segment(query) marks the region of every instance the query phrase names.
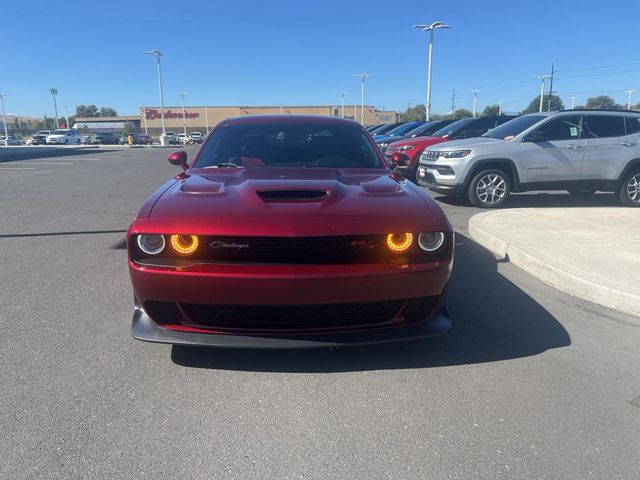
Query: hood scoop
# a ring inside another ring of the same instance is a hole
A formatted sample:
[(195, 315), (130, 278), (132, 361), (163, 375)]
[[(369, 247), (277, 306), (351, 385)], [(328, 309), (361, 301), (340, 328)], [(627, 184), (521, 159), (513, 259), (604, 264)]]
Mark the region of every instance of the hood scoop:
[(258, 191), (257, 194), (262, 200), (268, 203), (297, 202), (322, 202), (327, 198), (328, 192), (324, 190), (292, 189), (282, 189), (278, 190), (266, 190)]

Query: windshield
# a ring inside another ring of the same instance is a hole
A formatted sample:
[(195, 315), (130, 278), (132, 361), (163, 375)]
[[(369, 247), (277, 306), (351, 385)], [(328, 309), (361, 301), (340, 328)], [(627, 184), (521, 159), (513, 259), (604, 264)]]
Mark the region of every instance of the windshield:
[(482, 137), (509, 140), (535, 124), (546, 118), (544, 115), (526, 115), (509, 121), (497, 127), (482, 135)]
[(53, 135), (66, 135), (68, 132), (68, 130), (61, 129), (57, 129), (52, 132)]
[(194, 166), (198, 168), (203, 168), (220, 166), (228, 167), (343, 168), (386, 168), (364, 132), (357, 128), (341, 125), (323, 125), (315, 123), (303, 124), (270, 123), (266, 124), (228, 125), (216, 129), (206, 143)]
[(477, 119), (473, 118), (466, 118), (457, 121), (446, 126), (432, 133), (432, 136), (437, 137), (442, 137), (449, 136), (457, 132), (466, 127)]
[(417, 127), (417, 126), (423, 124), (420, 122), (413, 122), (405, 124), (404, 124), (397, 127), (391, 130), (386, 134), (389, 136), (396, 136), (403, 135), (408, 132), (409, 132)]

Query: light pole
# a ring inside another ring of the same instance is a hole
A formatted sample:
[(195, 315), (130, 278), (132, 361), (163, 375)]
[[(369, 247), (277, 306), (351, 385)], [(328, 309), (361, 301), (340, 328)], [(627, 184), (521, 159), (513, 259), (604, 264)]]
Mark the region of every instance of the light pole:
[(162, 81), (160, 57), (163, 56), (161, 52), (157, 50), (153, 50), (151, 51), (147, 51), (143, 52), (144, 54), (153, 55), (156, 57), (157, 63), (157, 69), (159, 88), (161, 108), (161, 117), (162, 135), (165, 139), (165, 133), (164, 110), (164, 102)]
[(546, 79), (552, 77), (549, 75), (542, 75), (537, 77), (541, 82), (541, 90), (540, 97), (539, 112), (542, 112), (543, 110), (544, 88)]
[(4, 98), (7, 95), (4, 93), (0, 93), (0, 100), (2, 107), (3, 122), (4, 128), (5, 142), (5, 146), (8, 146), (8, 131), (6, 121), (6, 115), (5, 111)]
[(183, 129), (185, 137), (185, 142), (186, 140), (187, 133), (186, 122), (186, 116), (184, 100), (185, 95), (188, 95), (188, 92), (177, 92), (179, 93), (177, 94), (181, 96), (182, 111), (183, 125)]
[(337, 92), (337, 94), (341, 95), (341, 118), (344, 118), (344, 105), (345, 95), (349, 93), (350, 92), (342, 91), (341, 92)]
[(479, 90), (473, 90), (473, 92), (472, 92), (474, 96), (473, 99), (473, 116), (475, 119), (476, 115), (477, 99), (477, 96), (479, 92)]
[(414, 28), (418, 28), (425, 32), (428, 31), (430, 35), (429, 39), (428, 58), (427, 92), (426, 104), (425, 105), (425, 120), (429, 121), (430, 117), (431, 103), (431, 89), (432, 67), (432, 54), (434, 34), (434, 30), (445, 28), (452, 28), (448, 25), (445, 25), (443, 22), (437, 21), (429, 25), (414, 25)]
[(209, 106), (205, 105), (205, 123), (207, 136), (209, 134), (209, 130), (208, 113), (208, 107)]
[(68, 112), (67, 105), (65, 104), (64, 103), (63, 107), (65, 111), (66, 121), (67, 129), (71, 129), (72, 128), (70, 124)]
[(147, 123), (146, 114), (146, 108), (143, 104), (142, 109), (142, 116), (143, 118), (145, 135), (148, 135)]
[(631, 110), (631, 101), (632, 93), (636, 91), (632, 89), (630, 90), (628, 90), (624, 92), (628, 94), (627, 110)]
[(578, 97), (574, 96), (569, 97), (571, 98), (571, 109), (573, 110), (575, 107), (575, 99)]
[(502, 114), (502, 102), (503, 104), (502, 100), (500, 101), (499, 102), (499, 107), (498, 116), (501, 116)]
[(364, 112), (365, 90), (365, 80), (367, 77), (371, 77), (372, 75), (365, 73), (361, 73), (363, 74), (356, 74), (352, 76), (361, 78), (361, 124), (364, 125)]
[(58, 118), (57, 104), (56, 100), (56, 96), (58, 92), (57, 88), (50, 88), (49, 90), (53, 97), (54, 104), (55, 118), (55, 123), (57, 129), (59, 127)]

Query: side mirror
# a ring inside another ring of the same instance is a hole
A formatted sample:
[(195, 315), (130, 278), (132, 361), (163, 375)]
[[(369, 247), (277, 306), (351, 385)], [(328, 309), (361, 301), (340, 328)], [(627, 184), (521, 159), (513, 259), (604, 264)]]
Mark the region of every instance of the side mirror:
[(538, 130), (533, 132), (526, 137), (525, 141), (530, 142), (541, 142), (547, 140), (546, 136), (544, 132), (540, 130)]
[(168, 161), (173, 165), (181, 167), (185, 172), (188, 168), (187, 159), (187, 155), (185, 151), (176, 151), (168, 155)]

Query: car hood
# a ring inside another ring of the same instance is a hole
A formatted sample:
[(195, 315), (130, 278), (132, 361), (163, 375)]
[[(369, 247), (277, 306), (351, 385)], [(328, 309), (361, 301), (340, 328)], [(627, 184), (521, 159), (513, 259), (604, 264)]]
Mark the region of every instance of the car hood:
[(46, 137), (51, 138), (63, 138), (67, 136), (64, 134), (51, 134)]
[(390, 143), (405, 139), (410, 137), (403, 135), (400, 135), (396, 136), (390, 136), (374, 137), (374, 139), (377, 144), (384, 143)]
[(498, 139), (490, 138), (476, 137), (478, 138), (455, 140), (448, 142), (444, 145), (434, 148), (434, 150), (455, 150), (463, 148), (481, 147), (486, 145), (495, 146), (499, 144), (503, 145), (507, 143), (506, 141)]
[(399, 146), (412, 145), (417, 147), (421, 147), (425, 148), (431, 145), (448, 141), (446, 137), (437, 137), (427, 136), (425, 137), (420, 137), (411, 139), (401, 140), (392, 144), (395, 146)]
[[(362, 234), (398, 231), (424, 231), (447, 228), (442, 211), (428, 195), (408, 182), (395, 177), (385, 170), (323, 169), (286, 169), (264, 168), (226, 169), (194, 169), (170, 182), (148, 213), (150, 229), (167, 232), (168, 225), (175, 232), (199, 234), (213, 231), (238, 234), (273, 235), (329, 235), (355, 231)], [(320, 198), (299, 198), (306, 195), (316, 195)]]

